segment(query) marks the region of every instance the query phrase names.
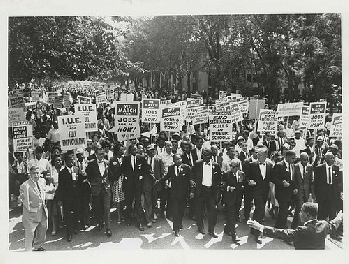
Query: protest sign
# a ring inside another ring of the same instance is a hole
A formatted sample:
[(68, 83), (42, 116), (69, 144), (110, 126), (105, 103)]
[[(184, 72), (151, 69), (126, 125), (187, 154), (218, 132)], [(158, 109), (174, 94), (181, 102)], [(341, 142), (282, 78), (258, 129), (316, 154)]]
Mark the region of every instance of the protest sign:
[(58, 94), (55, 92), (47, 92), (47, 98), (48, 98), (47, 102), (48, 104), (52, 104), (52, 106), (55, 102), (55, 99)]
[(162, 115), (161, 113), (160, 127), (161, 131), (178, 132), (180, 132), (182, 128), (184, 121), (183, 122), (183, 117), (181, 114), (181, 108), (179, 107), (174, 107), (170, 106), (168, 107), (164, 107), (161, 111)]
[(219, 101), (223, 101), (228, 99), (227, 96), (227, 92), (225, 91), (219, 91)]
[(40, 91), (32, 91), (31, 94), (31, 100), (32, 102), (36, 102), (40, 100)]
[(81, 104), (92, 104), (92, 98), (88, 97), (78, 96), (78, 103)]
[(302, 110), (303, 102), (297, 102), (295, 103), (290, 103), (282, 104), (278, 104), (277, 111), (277, 115), (280, 116), (299, 116), (302, 114)]
[(61, 96), (56, 95), (55, 99), (54, 100), (53, 107), (56, 108), (62, 108), (63, 102), (63, 97)]
[(215, 115), (211, 115), (209, 116), (210, 136), (210, 140), (214, 142), (227, 141), (231, 141), (232, 139), (232, 122), (231, 115), (227, 114), (219, 114)]
[(70, 94), (68, 93), (64, 93), (63, 98), (63, 106), (66, 108), (70, 106)]
[(303, 129), (307, 129), (309, 125), (309, 106), (302, 106), (302, 113), (300, 117), (300, 123), (299, 121), (300, 125), (299, 128), (305, 130)]
[(240, 110), (242, 114), (247, 113), (248, 113), (249, 106), (249, 102), (247, 98), (243, 98), (245, 99), (241, 99), (239, 102), (239, 104)]
[(105, 103), (108, 103), (107, 96), (106, 98), (106, 93), (102, 93), (96, 96), (96, 103), (97, 105)]
[(330, 137), (342, 137), (342, 113), (333, 113), (332, 120), (332, 122), (330, 130)]
[(202, 106), (200, 107), (199, 107), (198, 111), (192, 119), (192, 124), (195, 125), (199, 124), (208, 123), (209, 114), (208, 107), (206, 106)]
[(24, 99), (23, 94), (21, 94), (23, 95), (17, 94), (13, 96), (9, 96), (9, 107), (12, 108), (23, 108), (25, 105), (25, 103)]
[(159, 123), (160, 121), (161, 116), (160, 103), (160, 99), (143, 99), (142, 102), (142, 122), (155, 123)]
[(200, 97), (199, 99), (187, 98), (187, 108), (200, 106), (201, 102), (201, 101)]
[(139, 115), (139, 102), (123, 102), (117, 101), (119, 102), (115, 102), (115, 129), (114, 131), (117, 135), (118, 141), (124, 141), (130, 139), (138, 138), (140, 136)]
[(18, 122), (25, 121), (25, 114), (23, 108), (9, 108), (8, 113), (8, 122), (9, 122), (8, 126), (12, 126), (14, 124), (12, 123)]
[(265, 109), (261, 109), (260, 112), (260, 114), (258, 122), (258, 131), (264, 134), (268, 132), (269, 133), (272, 135), (276, 135), (277, 127), (277, 118), (275, 112), (272, 110)]
[(264, 109), (265, 107), (265, 99), (250, 99), (249, 105), (249, 109), (248, 111), (249, 115), (249, 119), (257, 119), (259, 116), (260, 109)]
[(87, 132), (96, 131), (98, 130), (97, 123), (97, 112), (96, 105), (94, 104), (76, 104), (74, 105), (75, 109), (75, 114), (81, 114), (85, 116), (85, 131)]
[(12, 130), (14, 151), (17, 152), (23, 152), (27, 151), (27, 149), (32, 147), (32, 125), (26, 124), (22, 124), (24, 125), (19, 125), (13, 126)]
[(310, 110), (309, 119), (310, 117), (309, 125), (308, 129), (317, 129), (324, 128), (325, 126), (326, 105), (326, 102), (316, 102), (314, 103), (310, 103)]
[(86, 146), (85, 119), (84, 115), (80, 114), (74, 115), (66, 115), (57, 117), (58, 123), (58, 128), (60, 132), (60, 143), (62, 151), (65, 151), (80, 148), (85, 148)]

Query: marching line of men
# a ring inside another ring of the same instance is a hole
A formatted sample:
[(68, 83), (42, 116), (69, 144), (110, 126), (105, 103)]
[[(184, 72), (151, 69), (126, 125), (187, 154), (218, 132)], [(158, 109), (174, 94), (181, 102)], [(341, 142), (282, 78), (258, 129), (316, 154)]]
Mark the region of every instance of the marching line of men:
[[(77, 234), (80, 229), (85, 229), (90, 225), (89, 212), (90, 201), (98, 230), (105, 228), (105, 233), (108, 237), (112, 236), (110, 225), (110, 208), (116, 192), (119, 198), (117, 206), (118, 224), (124, 219), (129, 227), (134, 215), (138, 230), (144, 231), (144, 223), (149, 229), (159, 216), (173, 221), (173, 229), (175, 236), (179, 236), (186, 206), (190, 207), (188, 216), (196, 221), (199, 233), (205, 234), (204, 219), (208, 218), (208, 234), (216, 239), (215, 228), (219, 203), (223, 204), (226, 217), (224, 232), (231, 237), (234, 243), (238, 242), (235, 229), (236, 223), (240, 222), (240, 208), (244, 206), (244, 221), (248, 222), (253, 202), (255, 208), (252, 219), (261, 224), (265, 216), (267, 201), (274, 197), (272, 215), (276, 215), (275, 228), (288, 229), (287, 218), (291, 204), (295, 210), (291, 227), (293, 229), (300, 225), (299, 215), (303, 204), (313, 196), (318, 203), (319, 219), (333, 220), (342, 207), (342, 173), (334, 163), (336, 157), (328, 150), (323, 156), (324, 163), (310, 164), (308, 154), (302, 151), (296, 164), (296, 153), (292, 150), (284, 150), (284, 156), (275, 162), (269, 159), (270, 149), (264, 144), (258, 144), (248, 151), (246, 139), (239, 137), (237, 145), (229, 144), (220, 153), (218, 146), (210, 143), (198, 135), (193, 145), (188, 141), (180, 141), (171, 142), (160, 135), (156, 145), (131, 142), (126, 151), (123, 145), (118, 144), (114, 145), (114, 155), (109, 155), (109, 148), (96, 143), (92, 152), (90, 146), (85, 150), (76, 150), (77, 161), (73, 150), (64, 154), (65, 166), (60, 168), (58, 174), (58, 185), (55, 195), (58, 207), (62, 206), (68, 241), (72, 241), (73, 234)], [(257, 243), (260, 243), (261, 232), (252, 228), (250, 233), (255, 236)], [(25, 196), (21, 187), (21, 200), (31, 199)], [(32, 239), (32, 234), (26, 232), (26, 239)], [(28, 201), (22, 205), (28, 205)]]

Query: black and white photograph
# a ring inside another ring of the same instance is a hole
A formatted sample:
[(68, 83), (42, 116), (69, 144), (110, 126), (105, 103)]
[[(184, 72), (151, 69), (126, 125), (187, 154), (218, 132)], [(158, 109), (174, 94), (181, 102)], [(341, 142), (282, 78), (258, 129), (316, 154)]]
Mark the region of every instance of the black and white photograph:
[[(112, 9), (106, 13), (68, 13), (8, 14), (6, 18), (7, 107), (3, 98), (8, 124), (4, 129), (7, 165), (6, 194), (3, 199), (8, 215), (7, 251), (16, 259), (16, 254), (25, 259), (27, 251), (44, 260), (46, 254), (85, 254), (101, 254), (105, 252), (149, 252), (155, 257), (158, 253), (171, 252), (190, 254), (214, 254), (217, 263), (219, 254), (251, 254), (257, 262), (259, 252), (266, 251), (271, 263), (277, 261), (273, 254), (298, 250), (325, 250), (327, 256), (342, 256), (345, 248), (344, 184), (343, 115), (345, 111), (343, 71), (343, 28), (347, 26), (342, 11), (298, 12), (217, 12), (153, 12), (121, 13)], [(124, 6), (136, 6), (144, 1), (122, 1)], [(172, 263), (186, 262), (184, 254)], [(313, 263), (310, 251), (306, 263)]]

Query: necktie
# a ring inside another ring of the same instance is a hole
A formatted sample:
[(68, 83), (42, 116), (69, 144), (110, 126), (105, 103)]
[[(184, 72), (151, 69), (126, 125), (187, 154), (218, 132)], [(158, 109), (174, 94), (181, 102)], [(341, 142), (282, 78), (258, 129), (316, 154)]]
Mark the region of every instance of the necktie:
[(332, 184), (332, 178), (331, 171), (331, 167), (328, 167), (328, 184)]
[(40, 195), (41, 195), (40, 187), (39, 186), (38, 182), (36, 182), (37, 187)]
[(179, 173), (178, 166), (176, 166), (176, 175), (178, 178)]
[(292, 169), (291, 164), (289, 164), (289, 167), (290, 177), (292, 181)]
[(303, 166), (303, 179), (305, 176), (305, 166)]

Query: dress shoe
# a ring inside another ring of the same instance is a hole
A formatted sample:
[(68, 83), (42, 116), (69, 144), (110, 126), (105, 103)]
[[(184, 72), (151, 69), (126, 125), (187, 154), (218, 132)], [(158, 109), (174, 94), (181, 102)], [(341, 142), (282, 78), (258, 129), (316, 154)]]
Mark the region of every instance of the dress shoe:
[(53, 236), (57, 235), (56, 234), (56, 231), (52, 231), (51, 234)]
[(46, 249), (41, 246), (39, 247), (32, 250), (34, 251), (46, 251)]
[(175, 236), (178, 237), (179, 237), (179, 230), (175, 230)]
[(199, 234), (200, 233), (204, 235), (205, 233), (205, 231), (203, 227), (198, 227)]
[(106, 235), (109, 237), (113, 236), (112, 235), (112, 231), (111, 233), (110, 229), (106, 229)]
[(235, 233), (232, 234), (232, 239), (233, 243), (236, 243), (234, 244), (238, 243), (239, 239), (238, 240)]
[(138, 227), (140, 231), (144, 231), (144, 229), (141, 223), (139, 223)]
[(230, 231), (224, 230), (224, 233), (229, 236), (232, 236), (232, 232)]
[(127, 226), (131, 226), (131, 221), (129, 220), (127, 220), (126, 223)]
[(156, 213), (154, 213), (153, 220), (155, 220), (156, 222), (157, 218), (158, 218)]
[(150, 223), (147, 223), (147, 227), (150, 228), (152, 227), (152, 222), (148, 222)]
[(209, 235), (214, 238), (218, 238), (218, 235), (213, 232), (209, 232)]
[(171, 217), (167, 217), (169, 220), (173, 222), (173, 217), (169, 216)]
[(72, 241), (72, 236), (71, 235), (67, 237), (67, 241), (70, 242)]
[(183, 229), (183, 226), (182, 223), (179, 227), (180, 230)]
[(156, 219), (152, 219), (152, 223), (156, 223), (158, 221)]

